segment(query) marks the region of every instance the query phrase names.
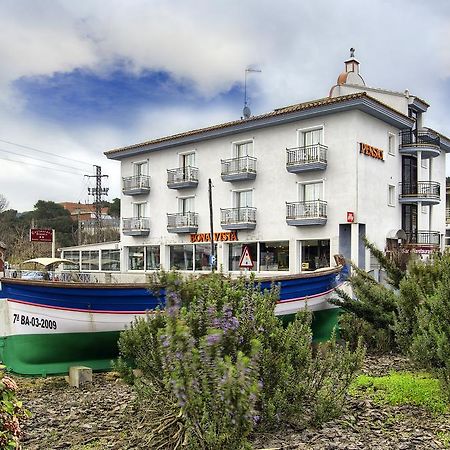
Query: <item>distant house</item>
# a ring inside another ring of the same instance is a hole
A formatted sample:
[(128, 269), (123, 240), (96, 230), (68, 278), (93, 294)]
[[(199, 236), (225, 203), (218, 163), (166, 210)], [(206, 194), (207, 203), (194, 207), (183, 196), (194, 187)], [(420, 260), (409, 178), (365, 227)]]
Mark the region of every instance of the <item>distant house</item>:
[[(73, 202), (63, 202), (59, 204), (64, 207), (64, 209), (68, 210), (70, 214), (73, 221), (79, 221), (77, 220), (84, 221), (96, 218), (95, 217), (95, 204), (85, 204)], [(108, 208), (104, 206), (101, 210), (101, 214), (102, 218), (109, 218), (108, 213)]]

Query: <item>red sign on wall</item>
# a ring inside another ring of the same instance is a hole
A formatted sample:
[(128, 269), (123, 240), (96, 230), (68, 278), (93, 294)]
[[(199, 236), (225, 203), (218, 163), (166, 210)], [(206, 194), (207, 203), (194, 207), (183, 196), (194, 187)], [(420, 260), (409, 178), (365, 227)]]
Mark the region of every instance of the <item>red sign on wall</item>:
[(349, 223), (353, 223), (355, 221), (355, 217), (354, 212), (347, 212), (347, 222)]
[(30, 241), (33, 242), (53, 242), (53, 230), (51, 229), (30, 229)]

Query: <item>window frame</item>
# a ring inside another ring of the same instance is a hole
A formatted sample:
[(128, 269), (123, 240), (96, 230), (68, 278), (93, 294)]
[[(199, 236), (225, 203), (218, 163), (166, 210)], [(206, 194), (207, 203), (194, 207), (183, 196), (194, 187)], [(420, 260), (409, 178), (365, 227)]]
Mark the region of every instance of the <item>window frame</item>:
[[(395, 207), (396, 191), (396, 186), (392, 184), (388, 184), (388, 194), (387, 205), (390, 207)], [(393, 192), (392, 201), (391, 203), (391, 192)]]
[(319, 130), (321, 131), (321, 142), (318, 144), (311, 144), (314, 145), (326, 145), (325, 142), (325, 125), (323, 124), (319, 124), (317, 125), (308, 127), (300, 128), (296, 129), (297, 135), (297, 147), (304, 147), (304, 135), (307, 133)]
[[(396, 149), (397, 145), (396, 144), (396, 136), (394, 133), (390, 132), (388, 132), (388, 155), (396, 157)], [(392, 143), (392, 149), (391, 146), (391, 141)]]

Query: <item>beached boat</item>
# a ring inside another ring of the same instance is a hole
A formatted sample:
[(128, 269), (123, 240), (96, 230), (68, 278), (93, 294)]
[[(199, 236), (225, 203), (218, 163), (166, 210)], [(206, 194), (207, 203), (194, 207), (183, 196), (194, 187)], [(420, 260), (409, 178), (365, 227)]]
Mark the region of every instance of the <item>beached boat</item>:
[[(75, 365), (85, 365), (97, 370), (109, 369), (112, 361), (117, 355), (117, 342), (120, 331), (124, 330), (135, 319), (158, 307), (164, 307), (164, 290), (160, 297), (151, 292), (146, 284), (88, 283), (11, 278), (1, 278), (0, 299), (0, 358), (9, 370), (20, 374), (41, 375), (67, 372), (69, 367)], [(326, 301), (334, 289), (344, 281), (347, 274), (347, 268), (342, 266), (312, 272), (260, 279), (261, 289), (268, 289), (274, 281), (280, 285), (280, 299), (276, 307), (276, 315), (288, 318), (307, 305), (314, 313), (314, 336), (319, 339), (327, 338), (336, 324), (339, 311)]]

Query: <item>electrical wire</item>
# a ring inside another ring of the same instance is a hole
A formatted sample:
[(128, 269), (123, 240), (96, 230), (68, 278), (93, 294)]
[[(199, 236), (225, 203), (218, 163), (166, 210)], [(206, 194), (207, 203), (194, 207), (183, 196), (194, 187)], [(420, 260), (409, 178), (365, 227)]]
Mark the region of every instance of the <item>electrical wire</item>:
[(38, 152), (65, 159), (80, 163), (88, 166), (92, 167), (92, 164), (87, 163), (83, 161), (63, 156), (53, 153), (38, 149), (37, 148), (21, 144), (6, 140), (0, 138), (0, 142), (2, 142), (27, 149)]
[(77, 176), (81, 176), (81, 173), (77, 173), (68, 171), (61, 169), (53, 168), (36, 164), (31, 163), (23, 161), (18, 161), (13, 159), (5, 158), (0, 157), (0, 159), (20, 164), (26, 165), (33, 166), (49, 170), (67, 173), (68, 174)]
[(12, 154), (16, 156), (27, 158), (34, 160), (43, 162), (59, 166), (76, 170), (81, 172), (83, 171), (79, 168), (71, 166), (42, 159), (14, 152), (0, 148), (0, 151), (3, 152)]

